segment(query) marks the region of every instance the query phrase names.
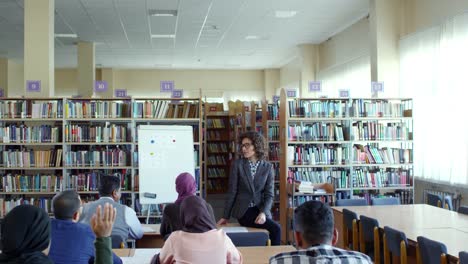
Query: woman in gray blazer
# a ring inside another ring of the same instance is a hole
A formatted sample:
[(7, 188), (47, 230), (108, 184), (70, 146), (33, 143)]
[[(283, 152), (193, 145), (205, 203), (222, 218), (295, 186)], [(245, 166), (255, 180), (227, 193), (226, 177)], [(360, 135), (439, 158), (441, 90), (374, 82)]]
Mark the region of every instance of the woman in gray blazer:
[(279, 224), (271, 219), (271, 209), (274, 197), (274, 178), (272, 165), (265, 158), (266, 154), (265, 141), (262, 135), (256, 132), (247, 132), (242, 134), (239, 138), (240, 149), (242, 158), (234, 161), (231, 167), (231, 171), (229, 179), (229, 185), (228, 198), (226, 202), (223, 217), (218, 222), (219, 225), (226, 224), (231, 216), (237, 219), (242, 226), (268, 229), (272, 245), (280, 245), (281, 235), (281, 228)]

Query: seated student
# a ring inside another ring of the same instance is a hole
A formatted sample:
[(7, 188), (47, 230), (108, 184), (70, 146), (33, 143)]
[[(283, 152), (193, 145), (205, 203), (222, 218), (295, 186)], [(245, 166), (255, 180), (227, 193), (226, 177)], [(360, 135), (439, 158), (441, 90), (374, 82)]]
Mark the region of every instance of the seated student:
[[(92, 263), (94, 259), (94, 248), (93, 244), (95, 240), (95, 236), (89, 225), (77, 223), (81, 213), (81, 199), (77, 192), (73, 190), (68, 190), (60, 193), (55, 196), (52, 201), (52, 207), (55, 219), (51, 219), (51, 244), (49, 252), (49, 258), (57, 264), (74, 263), (80, 263), (85, 264)], [(113, 253), (113, 263), (118, 264), (122, 263), (121, 259)]]
[(216, 229), (215, 218), (209, 212), (205, 201), (201, 198), (197, 196), (189, 196), (183, 200), (180, 206), (180, 217), (182, 225), (182, 229), (174, 232), (169, 236), (159, 254), (154, 256), (151, 263), (160, 263), (164, 264), (173, 263), (242, 263), (242, 258), (240, 253), (226, 234), (222, 229)]
[(368, 264), (373, 263), (369, 257), (359, 252), (349, 251), (334, 247), (338, 239), (338, 235), (337, 230), (334, 226), (334, 219), (332, 210), (328, 205), (318, 201), (307, 201), (294, 210), (294, 235), (297, 247), (301, 248), (301, 250), (285, 253), (278, 254), (270, 259), (270, 264), (287, 263), (343, 263)]
[(1, 231), (2, 251), (0, 255), (0, 263), (8, 263), (15, 264), (19, 263), (30, 264), (50, 264), (54, 263), (45, 255), (49, 248), (50, 232), (50, 227), (49, 216), (43, 209), (30, 205), (19, 205), (12, 209), (4, 218)]
[[(169, 236), (171, 232), (179, 230), (182, 228), (181, 222), (179, 217), (180, 213), (180, 205), (185, 198), (195, 195), (197, 187), (196, 185), (195, 178), (189, 173), (185, 172), (178, 175), (175, 182), (176, 190), (178, 194), (178, 198), (174, 203), (166, 205), (164, 209), (160, 227), (160, 233), (163, 237), (165, 241)], [(210, 204), (206, 203), (208, 209), (211, 216), (214, 218), (213, 210)]]
[(143, 232), (141, 224), (136, 215), (135, 211), (131, 208), (121, 204), (119, 202), (121, 196), (120, 189), (120, 178), (110, 175), (108, 176), (102, 176), (100, 179), (99, 193), (100, 199), (96, 201), (88, 203), (83, 206), (83, 211), (81, 216), (79, 222), (89, 225), (91, 217), (96, 210), (97, 206), (101, 205), (102, 206), (106, 203), (110, 203), (117, 211), (116, 220), (112, 232), (112, 236), (120, 238), (121, 241), (125, 241), (129, 238), (138, 239), (143, 236)]

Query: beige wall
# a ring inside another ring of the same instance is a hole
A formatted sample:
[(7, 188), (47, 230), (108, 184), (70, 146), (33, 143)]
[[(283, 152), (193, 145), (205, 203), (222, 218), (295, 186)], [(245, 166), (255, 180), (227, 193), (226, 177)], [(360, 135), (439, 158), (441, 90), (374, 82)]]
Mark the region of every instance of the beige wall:
[[(280, 68), (280, 88), (291, 89), (293, 88), (298, 89), (300, 85), (301, 75), (301, 62), (299, 57), (296, 57), (287, 64)], [(277, 90), (275, 94), (279, 95), (281, 93)]]
[(78, 95), (78, 86), (77, 69), (56, 69), (55, 72), (55, 96), (69, 96)]
[(468, 10), (468, 1), (464, 0), (401, 0), (403, 3), (403, 12), (406, 25), (402, 27), (402, 36), (416, 32), (442, 23), (446, 19), (454, 16)]
[(363, 18), (354, 24), (319, 45), (319, 65), (318, 70), (323, 70), (352, 60), (363, 55), (369, 54), (370, 45), (369, 44), (369, 21), (367, 18)]
[(276, 91), (280, 88), (280, 69), (265, 69), (264, 72), (264, 85), (265, 97), (268, 102), (272, 102), (273, 98), (272, 100), (273, 95), (276, 95)]
[(14, 61), (9, 60), (8, 65), (8, 96), (11, 97), (15, 97), (22, 96), (25, 94), (24, 73), (24, 65), (20, 63), (12, 62)]

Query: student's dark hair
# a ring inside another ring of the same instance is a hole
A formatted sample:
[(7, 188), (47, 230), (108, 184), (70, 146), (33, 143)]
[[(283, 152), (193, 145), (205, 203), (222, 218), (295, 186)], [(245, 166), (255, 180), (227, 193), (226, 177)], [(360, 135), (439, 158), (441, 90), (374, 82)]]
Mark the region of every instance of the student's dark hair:
[(294, 214), (294, 229), (302, 234), (304, 240), (310, 245), (328, 243), (332, 240), (334, 227), (334, 218), (332, 210), (329, 205), (318, 201), (307, 201), (295, 209)]
[(72, 190), (67, 190), (59, 193), (53, 198), (52, 203), (52, 207), (54, 215), (56, 219), (65, 220), (69, 220), (73, 218), (73, 214), (79, 210), (81, 206), (81, 203), (79, 195), (76, 191)]
[[(260, 160), (261, 160), (265, 159), (266, 155), (265, 140), (263, 136), (257, 132), (253, 131), (243, 132), (239, 137), (239, 146), (243, 145), (242, 144), (242, 140), (246, 138), (250, 139), (251, 140), (254, 147), (256, 153), (256, 157)], [(241, 155), (242, 157), (242, 148), (240, 148)]]
[(114, 190), (119, 190), (120, 188), (120, 180), (117, 176), (109, 175), (103, 175), (100, 177), (99, 194), (101, 196), (111, 196)]

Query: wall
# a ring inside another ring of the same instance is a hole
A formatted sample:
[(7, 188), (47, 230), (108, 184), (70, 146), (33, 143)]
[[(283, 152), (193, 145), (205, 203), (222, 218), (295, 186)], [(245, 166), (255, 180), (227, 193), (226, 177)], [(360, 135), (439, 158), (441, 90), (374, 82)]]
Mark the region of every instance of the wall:
[(55, 74), (55, 96), (68, 96), (77, 95), (78, 93), (78, 87), (77, 70), (75, 69), (56, 69)]
[(9, 59), (8, 66), (8, 96), (11, 97), (16, 97), (21, 96), (25, 94), (24, 72), (24, 65), (21, 63), (14, 62), (10, 60)]
[[(293, 59), (288, 63), (280, 68), (280, 88), (290, 89), (294, 89), (299, 88), (300, 84), (301, 70), (301, 63), (299, 57), (297, 57)], [(280, 94), (279, 90), (274, 93), (278, 95)]]

